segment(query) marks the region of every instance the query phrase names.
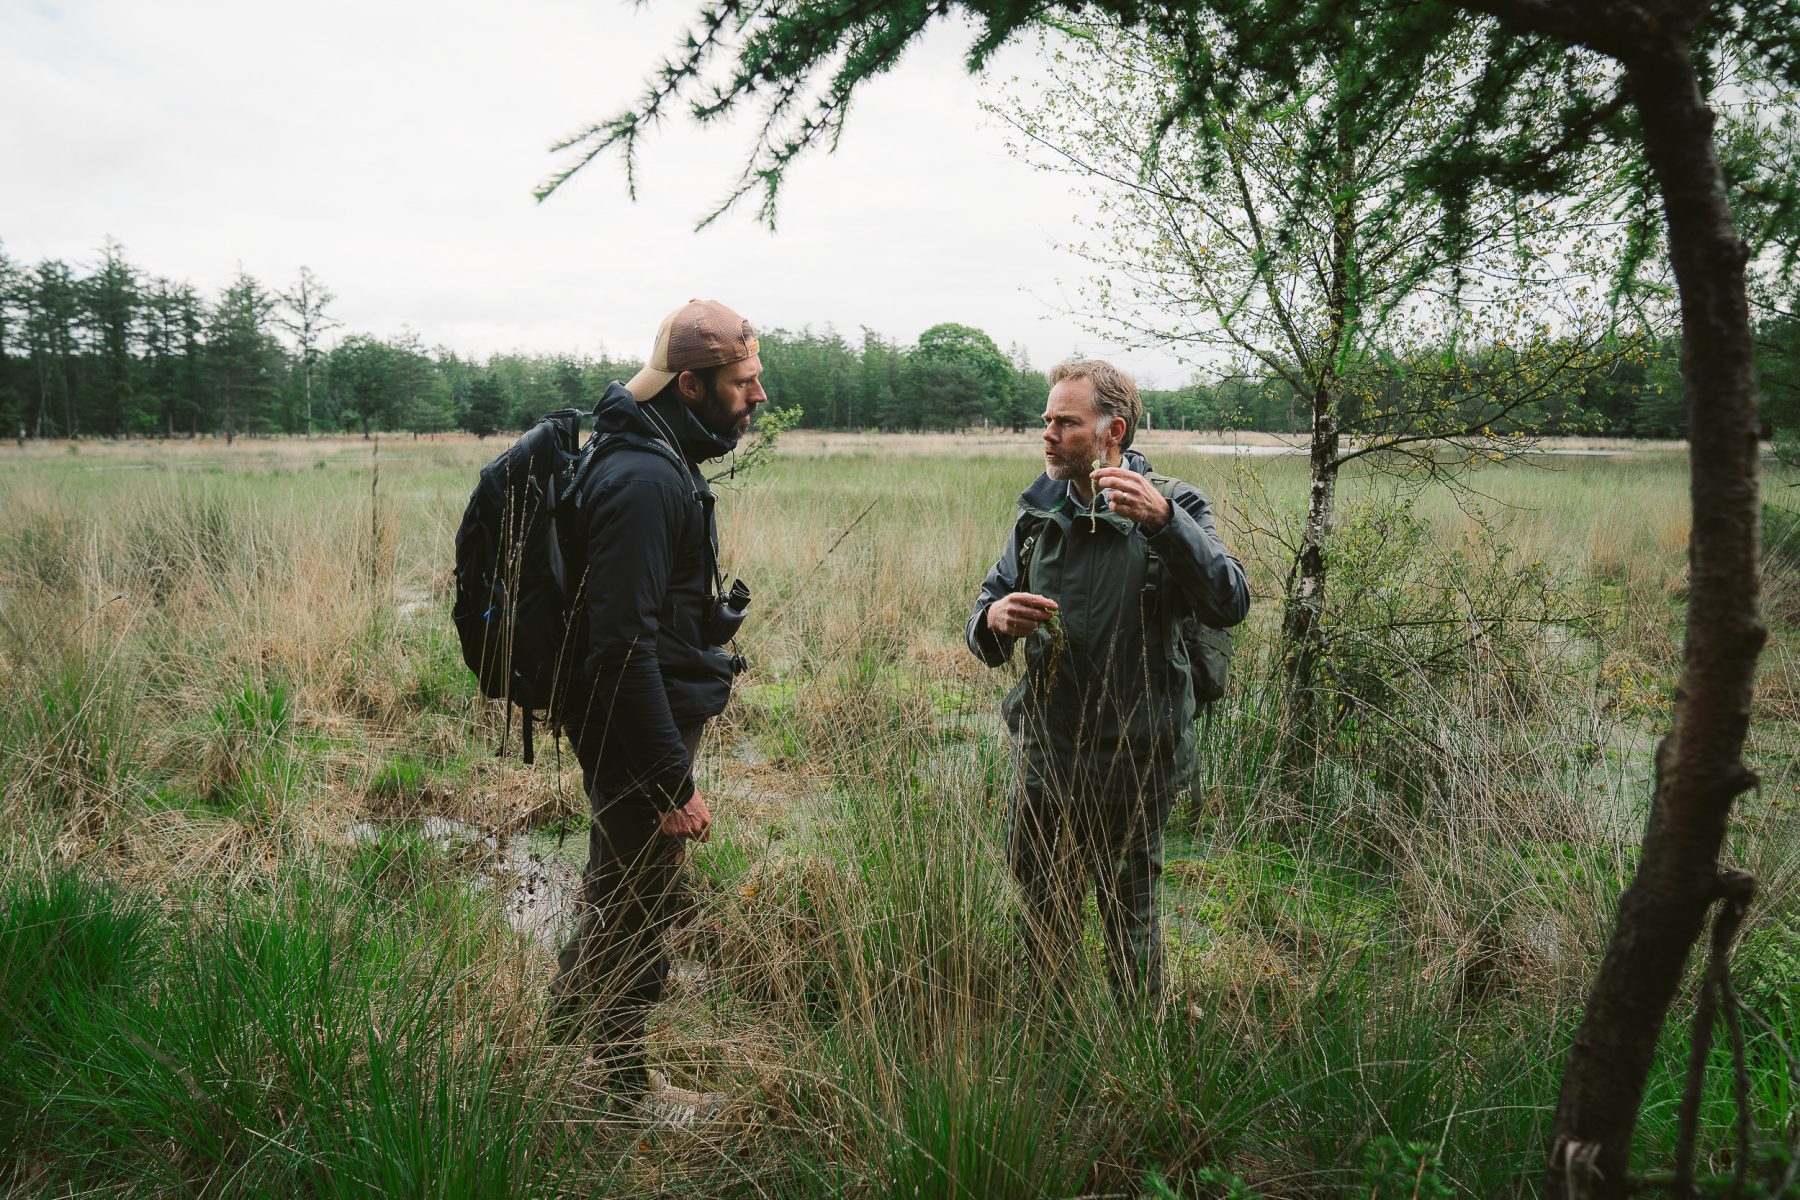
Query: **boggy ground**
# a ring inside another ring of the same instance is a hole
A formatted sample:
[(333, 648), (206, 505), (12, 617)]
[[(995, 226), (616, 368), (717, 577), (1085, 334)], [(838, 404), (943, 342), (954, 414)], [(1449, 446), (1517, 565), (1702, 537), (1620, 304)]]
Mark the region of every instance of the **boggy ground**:
[[(996, 707), (1012, 671), (987, 672), (960, 649), (961, 622), (1036, 463), (1030, 437), (791, 436), (780, 460), (724, 490), (725, 563), (757, 589), (743, 647), (754, 666), (701, 756), (718, 834), (693, 854), (694, 904), (676, 939), (682, 969), (653, 1029), (652, 1056), (675, 1084), (730, 1093), (719, 1119), (691, 1131), (643, 1129), (607, 1106), (579, 1051), (547, 1044), (540, 1026), (560, 904), (586, 840), (573, 761), (523, 768), (493, 706), (478, 701), (446, 620), (451, 535), (489, 439), (400, 439), (0, 447), (0, 822), (0, 1186), (10, 1194), (409, 1194), (1483, 1196), (1533, 1194), (1563, 1050), (1631, 861), (1679, 655), (1687, 517), (1682, 456), (1661, 450), (1483, 471), (1464, 494), (1351, 479), (1332, 575), (1330, 718), (1297, 774), (1288, 763), (1269, 639), (1303, 481), (1301, 462), (1191, 454), (1184, 436), (1158, 430), (1143, 443), (1157, 465), (1206, 489), (1259, 597), (1190, 794), (1172, 821), (1163, 906), (1171, 991), (1153, 1013), (1120, 1013), (1096, 986), (1053, 1012), (1029, 999), (999, 845), (1011, 769)], [(1778, 1046), (1800, 1044), (1800, 931), (1795, 922), (1795, 563), (1782, 513), (1772, 515), (1767, 605), (1775, 636), (1763, 663), (1751, 757), (1765, 778), (1734, 827), (1732, 854), (1766, 883), (1738, 958), (1760, 1146), (1793, 1138), (1799, 1088)], [(1671, 1032), (1640, 1126), (1640, 1168), (1655, 1174), (1671, 1162), (1684, 1037)], [(1702, 1161), (1729, 1170), (1731, 1105), (1721, 1049), (1703, 1114)]]

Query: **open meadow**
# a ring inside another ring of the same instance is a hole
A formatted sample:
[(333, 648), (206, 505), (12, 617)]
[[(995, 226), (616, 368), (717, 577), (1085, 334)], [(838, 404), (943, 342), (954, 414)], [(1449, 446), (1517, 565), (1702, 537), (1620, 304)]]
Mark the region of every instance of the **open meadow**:
[[(719, 824), (693, 855), (674, 986), (652, 1026), (651, 1059), (675, 1085), (730, 1093), (717, 1118), (686, 1130), (642, 1128), (611, 1113), (580, 1048), (551, 1044), (540, 1022), (587, 829), (578, 769), (544, 741), (528, 769), (499, 706), (479, 700), (448, 620), (452, 537), (477, 471), (505, 442), (460, 437), (0, 445), (0, 1191), (10, 1195), (431, 1195), (1470, 1197), (1535, 1195), (1567, 1044), (1635, 855), (1681, 651), (1688, 516), (1685, 455), (1676, 447), (1612, 445), (1615, 456), (1548, 455), (1474, 471), (1461, 492), (1350, 474), (1328, 585), (1330, 720), (1304, 779), (1280, 768), (1272, 637), (1306, 480), (1303, 458), (1198, 453), (1184, 435), (1155, 430), (1138, 448), (1208, 494), (1257, 599), (1238, 640), (1231, 693), (1207, 716), (1195, 783), (1172, 819), (1161, 901), (1171, 987), (1155, 1013), (1120, 1013), (1103, 986), (1097, 925), (1089, 929), (1091, 991), (1053, 1013), (1031, 1005), (1001, 845), (1012, 767), (998, 705), (1016, 670), (988, 671), (962, 647), (963, 621), (1039, 461), (1030, 435), (787, 435), (773, 463), (719, 485), (724, 567), (756, 590), (741, 646), (751, 664), (725, 717), (708, 728), (699, 776)], [(1800, 1075), (1781, 1047), (1800, 1048), (1800, 533), (1779, 468), (1769, 483), (1765, 651), (1748, 757), (1763, 779), (1734, 816), (1730, 857), (1763, 882), (1736, 960), (1758, 1137), (1774, 1147), (1800, 1136)], [(1672, 1163), (1686, 1028), (1671, 1028), (1642, 1113), (1636, 1168), (1655, 1177)], [(1728, 1051), (1720, 1040), (1701, 1118), (1703, 1171), (1728, 1173), (1735, 1150)]]

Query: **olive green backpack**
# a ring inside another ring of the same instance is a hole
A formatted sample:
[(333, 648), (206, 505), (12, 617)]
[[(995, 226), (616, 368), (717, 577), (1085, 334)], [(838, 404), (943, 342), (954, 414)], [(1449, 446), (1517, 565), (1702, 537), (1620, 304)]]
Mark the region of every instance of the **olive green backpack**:
[[(1182, 611), (1177, 619), (1178, 636), (1187, 649), (1196, 714), (1203, 712), (1207, 706), (1224, 696), (1227, 690), (1230, 661), (1233, 651), (1233, 640), (1229, 631), (1204, 624), (1192, 611)], [(1152, 548), (1146, 587), (1161, 587), (1168, 570)], [(1146, 477), (1172, 505), (1178, 481), (1152, 471)]]

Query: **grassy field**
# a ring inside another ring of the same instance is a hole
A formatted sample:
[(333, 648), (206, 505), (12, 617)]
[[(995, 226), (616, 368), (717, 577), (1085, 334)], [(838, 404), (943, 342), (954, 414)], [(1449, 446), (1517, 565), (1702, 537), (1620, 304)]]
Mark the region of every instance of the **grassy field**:
[[(451, 540), (477, 466), (501, 447), (468, 439), (0, 446), (0, 1191), (10, 1195), (516, 1195), (1472, 1197), (1534, 1195), (1563, 1053), (1632, 860), (1680, 656), (1687, 520), (1684, 456), (1672, 448), (1631, 448), (1617, 457), (1546, 457), (1474, 474), (1463, 491), (1351, 478), (1331, 572), (1333, 721), (1304, 780), (1274, 769), (1280, 711), (1269, 645), (1305, 476), (1301, 459), (1205, 455), (1159, 430), (1141, 448), (1209, 494), (1258, 597), (1190, 794), (1173, 817), (1162, 903), (1172, 987), (1159, 1012), (1121, 1015), (1104, 992), (1092, 928), (1094, 990), (1053, 1015), (1030, 1006), (1000, 845), (1011, 766), (997, 704), (1013, 672), (982, 669), (960, 645), (969, 604), (1037, 464), (1031, 438), (790, 436), (775, 464), (721, 490), (725, 565), (756, 587), (744, 648), (752, 664), (726, 717), (709, 728), (700, 773), (719, 825), (692, 861), (696, 900), (678, 935), (678, 980), (653, 1024), (651, 1058), (676, 1084), (731, 1093), (720, 1120), (690, 1131), (648, 1130), (611, 1116), (580, 1050), (549, 1044), (540, 1026), (562, 894), (585, 845), (585, 808), (572, 758), (497, 756), (502, 714), (477, 699), (447, 620)], [(1764, 596), (1774, 635), (1763, 662), (1750, 757), (1764, 778), (1733, 827), (1731, 854), (1765, 883), (1738, 958), (1760, 1142), (1776, 1148), (1800, 1134), (1800, 1083), (1779, 1047), (1800, 1045), (1800, 771), (1800, 536), (1776, 513)], [(1640, 1169), (1670, 1167), (1685, 1036), (1670, 1033), (1638, 1132)], [(1702, 1163), (1728, 1172), (1733, 1152), (1729, 1071), (1719, 1049), (1702, 1119)]]

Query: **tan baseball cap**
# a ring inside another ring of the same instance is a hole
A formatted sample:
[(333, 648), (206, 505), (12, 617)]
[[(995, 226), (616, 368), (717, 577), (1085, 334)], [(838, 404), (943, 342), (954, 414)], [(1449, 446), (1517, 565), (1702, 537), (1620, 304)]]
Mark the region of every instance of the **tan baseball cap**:
[(760, 344), (749, 323), (742, 316), (716, 301), (693, 299), (663, 319), (647, 364), (625, 385), (639, 403), (651, 400), (683, 371), (698, 370), (738, 361), (758, 354)]

